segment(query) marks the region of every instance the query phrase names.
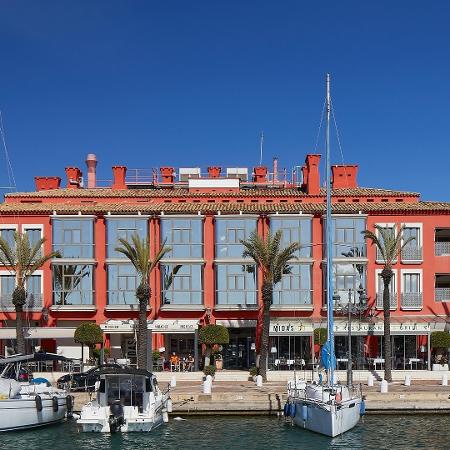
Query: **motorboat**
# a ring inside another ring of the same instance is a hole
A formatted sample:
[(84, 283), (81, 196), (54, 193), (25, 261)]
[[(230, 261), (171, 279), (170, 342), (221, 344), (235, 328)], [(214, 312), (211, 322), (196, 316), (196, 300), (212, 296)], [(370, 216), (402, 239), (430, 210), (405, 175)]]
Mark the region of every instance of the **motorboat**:
[(333, 438), (355, 427), (359, 421), (360, 417), (365, 411), (365, 405), (362, 397), (361, 386), (345, 385), (338, 382), (335, 374), (336, 362), (334, 336), (334, 319), (333, 258), (332, 219), (331, 186), (330, 141), (329, 134), (331, 107), (330, 84), (330, 76), (327, 74), (326, 83), (326, 218), (326, 261), (327, 339), (321, 350), (321, 357), (323, 366), (326, 372), (326, 381), (321, 375), (319, 382), (315, 381), (307, 382), (297, 379), (294, 371), (294, 379), (287, 384), (288, 398), (284, 411), (286, 416), (290, 417), (295, 425)]
[(146, 370), (127, 367), (121, 368), (106, 368), (100, 372), (99, 379), (96, 383), (96, 398), (84, 406), (81, 411), (80, 417), (77, 421), (83, 432), (131, 432), (136, 431), (149, 432), (163, 423), (168, 421), (168, 412), (171, 412), (171, 402), (168, 389), (164, 393), (160, 390), (156, 377)]
[(27, 378), (23, 375), (28, 373), (24, 368), (31, 363), (58, 361), (65, 358), (58, 355), (43, 353), (36, 353), (29, 355), (16, 355), (0, 359), (0, 431), (23, 430), (52, 424), (63, 421), (66, 416), (72, 413), (73, 399), (65, 390), (52, 387), (46, 379), (30, 379), (26, 381), (17, 381)]

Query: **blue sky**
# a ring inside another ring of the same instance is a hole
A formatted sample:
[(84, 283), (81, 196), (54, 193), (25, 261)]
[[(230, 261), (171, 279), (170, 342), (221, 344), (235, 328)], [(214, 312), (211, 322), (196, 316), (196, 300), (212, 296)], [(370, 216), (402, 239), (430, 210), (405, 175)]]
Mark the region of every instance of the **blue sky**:
[[(448, 30), (449, 2), (387, 1), (368, 2), (354, 1), (187, 1), (0, 1), (0, 103), (7, 142), (19, 190), (33, 189), (34, 175), (64, 175), (64, 166), (76, 165), (84, 169), (86, 153), (97, 153), (99, 178), (111, 178), (111, 165), (124, 164), (131, 168), (209, 166), (253, 166), (259, 163), (259, 131), (265, 134), (265, 164), (271, 164), (272, 156), (279, 156), (281, 168), (302, 164), (307, 152), (314, 152), (324, 95), (324, 76), (327, 71), (332, 74), (332, 94), (346, 163), (360, 164), (359, 185), (423, 192), (422, 199), (450, 201), (447, 182), (450, 164), (449, 114), (450, 98), (450, 34)], [(0, 155), (0, 175), (6, 184), (4, 156)], [(333, 141), (333, 161), (342, 162), (337, 146)]]

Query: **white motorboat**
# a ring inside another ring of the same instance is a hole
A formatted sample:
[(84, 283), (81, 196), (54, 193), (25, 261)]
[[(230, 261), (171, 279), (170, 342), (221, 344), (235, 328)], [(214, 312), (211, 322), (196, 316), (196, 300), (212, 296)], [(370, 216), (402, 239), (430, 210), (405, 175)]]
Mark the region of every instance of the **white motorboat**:
[(0, 378), (0, 431), (6, 431), (21, 430), (53, 424), (64, 420), (67, 414), (72, 412), (73, 399), (65, 390), (54, 388), (47, 382), (34, 383), (33, 381), (22, 383), (16, 380), (23, 367), (27, 363), (35, 361), (49, 361), (61, 359), (58, 355), (40, 354), (32, 355), (19, 355), (6, 358), (0, 360), (0, 367), (2, 367), (2, 374)]
[(146, 370), (130, 368), (112, 368), (104, 369), (100, 374), (100, 379), (96, 384), (96, 398), (82, 408), (80, 417), (77, 422), (85, 432), (130, 432), (134, 431), (149, 432), (164, 422), (168, 422), (168, 413), (171, 409), (171, 403), (168, 392), (162, 392), (159, 387), (155, 376)]
[(334, 336), (334, 323), (333, 313), (334, 309), (333, 288), (333, 244), (331, 222), (332, 224), (330, 145), (329, 133), (331, 108), (330, 85), (330, 78), (327, 74), (326, 87), (326, 185), (326, 273), (327, 321), (327, 340), (322, 349), (322, 363), (327, 372), (327, 378), (326, 383), (312, 381), (308, 383), (295, 379), (288, 384), (288, 400), (285, 406), (285, 416), (290, 416), (294, 424), (301, 427), (327, 436), (334, 437), (351, 429), (358, 423), (360, 416), (365, 411), (365, 407), (360, 386), (343, 385), (337, 382), (334, 371), (336, 367)]

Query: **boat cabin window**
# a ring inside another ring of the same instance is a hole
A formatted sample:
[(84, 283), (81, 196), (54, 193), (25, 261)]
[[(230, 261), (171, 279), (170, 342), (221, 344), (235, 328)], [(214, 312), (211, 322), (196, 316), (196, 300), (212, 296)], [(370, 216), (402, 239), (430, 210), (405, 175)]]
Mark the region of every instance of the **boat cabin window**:
[(108, 406), (112, 404), (119, 399), (122, 406), (136, 406), (142, 409), (143, 405), (143, 396), (145, 385), (145, 381), (143, 376), (123, 375), (113, 375), (106, 377), (107, 395)]

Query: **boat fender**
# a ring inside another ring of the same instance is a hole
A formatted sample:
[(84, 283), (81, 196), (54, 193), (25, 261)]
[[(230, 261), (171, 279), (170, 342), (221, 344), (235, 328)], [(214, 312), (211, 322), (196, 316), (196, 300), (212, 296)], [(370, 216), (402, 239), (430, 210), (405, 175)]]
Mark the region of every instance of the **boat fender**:
[(295, 417), (296, 413), (296, 405), (295, 403), (291, 403), (290, 408), (290, 415), (293, 419)]
[(57, 412), (59, 408), (58, 401), (58, 399), (55, 395), (52, 399), (52, 404), (54, 413), (55, 412)]
[(72, 417), (73, 413), (73, 399), (71, 395), (67, 395), (66, 397), (67, 417)]
[(284, 407), (284, 415), (285, 417), (289, 416), (289, 403), (286, 403)]
[(361, 416), (365, 415), (366, 409), (365, 401), (363, 399), (360, 405), (360, 414)]
[(335, 399), (336, 397), (336, 402), (341, 402), (342, 400), (342, 394), (339, 392), (337, 393)]
[(42, 399), (40, 395), (36, 395), (35, 398), (35, 402), (36, 408), (38, 412), (41, 412), (43, 408), (42, 401)]
[(162, 416), (163, 414), (163, 421), (164, 423), (168, 423), (169, 422), (169, 418), (168, 413), (167, 411), (163, 411)]
[(307, 405), (302, 405), (301, 408), (301, 417), (304, 422), (306, 422), (308, 418), (308, 409)]
[(172, 413), (173, 409), (173, 406), (172, 399), (169, 397), (167, 401), (167, 411), (168, 413)]

